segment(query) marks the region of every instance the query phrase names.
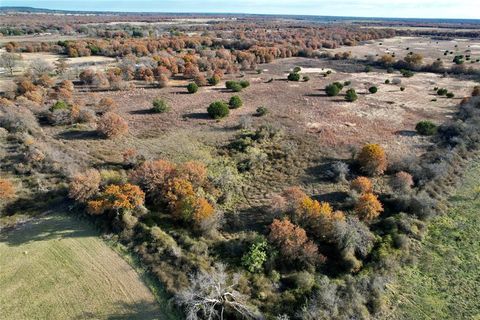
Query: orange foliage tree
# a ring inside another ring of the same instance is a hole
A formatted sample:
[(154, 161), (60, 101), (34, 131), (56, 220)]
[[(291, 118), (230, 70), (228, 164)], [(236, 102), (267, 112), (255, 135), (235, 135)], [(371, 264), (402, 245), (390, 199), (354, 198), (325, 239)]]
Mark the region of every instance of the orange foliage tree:
[(378, 217), (384, 209), (382, 205), (376, 196), (372, 193), (366, 193), (361, 195), (355, 207), (355, 211), (359, 218), (364, 221), (369, 222)]
[(109, 184), (100, 195), (98, 199), (89, 201), (88, 204), (88, 213), (95, 215), (102, 214), (107, 210), (111, 210), (117, 213), (134, 209), (144, 204), (145, 194), (138, 186), (127, 183), (122, 185)]
[(357, 158), (362, 170), (366, 173), (370, 175), (374, 175), (383, 174), (387, 167), (387, 159), (386, 154), (384, 150), (380, 145), (376, 144), (366, 144), (361, 150)]
[(81, 202), (85, 202), (94, 196), (98, 192), (101, 180), (100, 174), (97, 170), (93, 169), (89, 169), (84, 173), (80, 173), (75, 175), (72, 179), (69, 186), (69, 197), (77, 201)]
[(9, 180), (3, 179), (0, 178), (0, 200), (4, 200), (2, 201), (8, 200), (14, 197), (15, 193), (15, 189), (13, 185)]
[(108, 138), (113, 138), (121, 136), (128, 132), (128, 124), (123, 118), (116, 114), (112, 112), (106, 112), (97, 122), (97, 131), (103, 135)]
[(288, 220), (281, 220), (275, 219), (270, 226), (270, 232), (268, 237), (269, 241), (275, 245), (280, 251), (282, 258), (291, 263), (298, 262), (312, 264), (316, 264), (325, 260), (325, 259), (322, 255), (318, 253), (318, 247), (313, 242), (309, 240), (304, 229), (295, 225)]
[(371, 192), (373, 191), (373, 186), (372, 182), (369, 178), (360, 176), (353, 180), (350, 185), (351, 189), (361, 194)]

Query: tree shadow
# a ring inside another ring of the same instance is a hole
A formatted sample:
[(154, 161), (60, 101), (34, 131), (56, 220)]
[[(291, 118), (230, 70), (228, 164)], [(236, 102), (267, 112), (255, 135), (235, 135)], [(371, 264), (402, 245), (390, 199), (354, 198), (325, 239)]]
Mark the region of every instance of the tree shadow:
[(409, 137), (415, 136), (417, 135), (416, 131), (410, 130), (399, 130), (395, 132), (395, 134), (400, 136)]
[(137, 320), (161, 320), (167, 317), (162, 316), (157, 304), (143, 300), (142, 301), (130, 303), (124, 302), (117, 302), (115, 305), (115, 309), (122, 310), (117, 313), (111, 314), (96, 314), (93, 312), (83, 312), (82, 314), (75, 317), (74, 320), (89, 319), (97, 319), (120, 320), (131, 320), (129, 319)]
[(101, 140), (102, 138), (98, 133), (97, 131), (93, 130), (74, 130), (70, 131), (65, 131), (56, 135), (57, 139), (69, 140)]
[[(93, 228), (89, 227), (84, 223), (72, 223), (71, 218), (63, 214), (56, 213), (30, 220), (11, 229), (4, 232), (0, 235), (0, 242), (4, 242), (11, 246), (17, 246), (30, 243), (36, 241), (43, 241), (55, 239), (59, 241), (66, 238), (74, 238), (83, 237), (98, 236), (98, 234)], [(46, 215), (51, 212), (45, 212)]]
[(201, 112), (194, 112), (186, 114), (182, 117), (190, 119), (205, 120), (212, 120), (212, 118), (207, 114), (209, 113)]
[(340, 207), (345, 204), (346, 201), (349, 196), (350, 195), (346, 192), (336, 191), (332, 192), (319, 195), (316, 195), (312, 197), (314, 199), (321, 202), (327, 202), (337, 208)]
[(156, 113), (154, 112), (150, 109), (139, 109), (141, 110), (137, 110), (129, 111), (129, 114), (136, 115), (147, 115)]

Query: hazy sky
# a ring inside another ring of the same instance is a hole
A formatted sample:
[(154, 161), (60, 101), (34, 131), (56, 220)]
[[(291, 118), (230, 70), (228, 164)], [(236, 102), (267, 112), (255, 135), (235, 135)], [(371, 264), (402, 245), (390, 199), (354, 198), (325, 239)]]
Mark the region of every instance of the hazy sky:
[(97, 0), (0, 0), (0, 6), (28, 6), (40, 8), (75, 10), (126, 11), (180, 12), (244, 13), (291, 14), (326, 15), (341, 16), (394, 17), (441, 18), (467, 18), (480, 19), (480, 0), (241, 0), (237, 1), (225, 0)]

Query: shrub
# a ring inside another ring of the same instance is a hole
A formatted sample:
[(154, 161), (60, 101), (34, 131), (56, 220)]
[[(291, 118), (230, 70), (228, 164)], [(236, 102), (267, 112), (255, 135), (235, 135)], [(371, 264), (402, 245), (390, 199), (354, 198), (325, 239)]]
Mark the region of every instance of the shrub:
[(66, 110), (70, 108), (70, 107), (66, 102), (62, 100), (57, 100), (49, 109), (49, 111), (54, 112), (52, 111), (61, 110)]
[(106, 112), (97, 122), (97, 131), (101, 134), (107, 138), (113, 138), (121, 136), (128, 132), (128, 124), (123, 118), (116, 114), (112, 112)]
[(340, 92), (342, 88), (334, 83), (330, 84), (325, 87), (325, 91), (328, 97), (329, 96), (337, 96)]
[(475, 86), (472, 91), (472, 94), (470, 95), (475, 96), (480, 96), (480, 86)]
[(169, 111), (169, 107), (165, 100), (158, 98), (156, 98), (152, 103), (153, 106), (151, 110), (156, 113), (164, 113), (168, 111)]
[(433, 122), (426, 120), (424, 120), (417, 123), (415, 128), (418, 134), (428, 136), (434, 135), (437, 131), (437, 127)]
[(231, 90), (235, 92), (241, 92), (243, 88), (241, 84), (237, 82), (236, 82), (231, 86)]
[(405, 77), (412, 77), (414, 76), (414, 72), (410, 70), (400, 70), (401, 74)]
[(301, 71), (301, 67), (297, 66), (293, 68), (293, 72), (295, 73), (299, 73)]
[(359, 193), (360, 194), (368, 193), (373, 191), (373, 186), (372, 182), (369, 178), (365, 177), (358, 177), (352, 181), (350, 187), (353, 190)]
[(437, 90), (437, 94), (440, 96), (444, 96), (447, 95), (448, 91), (448, 90), (444, 88), (441, 88)]
[(263, 266), (267, 259), (267, 242), (263, 240), (258, 240), (251, 245), (248, 251), (242, 257), (242, 264), (249, 272), (254, 273), (259, 272), (263, 270)]
[(412, 175), (406, 172), (402, 171), (401, 171), (397, 173), (396, 173), (394, 177), (391, 178), (390, 184), (393, 189), (400, 192), (409, 192), (414, 184), (414, 183)]
[(221, 101), (217, 101), (212, 103), (211, 103), (209, 107), (207, 109), (208, 114), (214, 119), (220, 119), (225, 117), (229, 115), (229, 108), (227, 104), (225, 102)]
[(405, 87), (400, 87), (400, 91), (403, 91), (401, 92), (405, 91)]
[(291, 72), (288, 76), (287, 79), (290, 81), (299, 81), (301, 79), (301, 75), (300, 74), (295, 72)]
[(373, 86), (368, 89), (370, 93), (374, 94), (375, 93), (379, 90), (378, 89), (376, 86)]
[(306, 75), (305, 76), (304, 75), (302, 79), (304, 80), (302, 81), (308, 82), (310, 79), (310, 77)]
[(197, 84), (193, 82), (194, 83), (190, 83), (187, 85), (187, 89), (190, 94), (196, 93), (198, 90), (198, 86)]
[(358, 98), (357, 94), (355, 90), (356, 89), (351, 88), (346, 91), (345, 100), (349, 102), (353, 102), (357, 100)]
[(107, 112), (112, 111), (114, 110), (116, 106), (115, 102), (112, 98), (108, 97), (103, 97), (99, 102), (97, 106), (99, 111), (103, 112)]
[(238, 83), (240, 84), (242, 88), (248, 88), (250, 86), (250, 82), (246, 80), (242, 80)]
[(283, 259), (288, 262), (293, 263), (297, 262), (316, 265), (315, 264), (325, 259), (318, 253), (318, 248), (313, 242), (309, 240), (304, 229), (291, 223), (288, 219), (282, 220), (275, 219), (270, 226), (270, 232), (268, 237), (269, 241), (275, 245), (278, 248)]
[(227, 90), (228, 89), (231, 90), (235, 83), (236, 83), (238, 82), (231, 80), (229, 80), (225, 82), (225, 86)]
[(108, 185), (100, 195), (98, 199), (94, 200), (88, 201), (88, 212), (93, 215), (103, 214), (106, 210), (112, 210), (117, 212), (121, 212), (131, 210), (144, 204), (145, 194), (138, 186), (127, 183), (122, 185)]
[(328, 175), (337, 182), (342, 182), (346, 181), (346, 178), (350, 171), (347, 163), (340, 161), (335, 161), (331, 166), (330, 170), (328, 171)]
[(243, 104), (243, 102), (239, 96), (235, 95), (230, 98), (229, 103), (230, 108), (235, 109), (236, 109), (242, 106)]
[(69, 187), (69, 197), (77, 201), (84, 203), (95, 195), (98, 191), (100, 186), (101, 180), (100, 174), (97, 170), (93, 169), (89, 169), (84, 173), (79, 173), (74, 176), (71, 181)]
[(449, 91), (446, 95), (447, 98), (453, 98), (455, 96), (454, 93), (450, 92)]
[(386, 84), (390, 84), (390, 80), (388, 79), (386, 79), (384, 83)]
[(357, 159), (361, 167), (362, 171), (370, 175), (382, 174), (386, 170), (387, 166), (387, 160), (386, 155), (384, 149), (380, 145), (376, 144), (366, 144), (362, 149), (358, 155)]
[(347, 86), (351, 85), (351, 81), (346, 81), (342, 84), (345, 86)]
[(359, 218), (364, 221), (369, 222), (378, 217), (383, 210), (384, 210), (382, 205), (376, 196), (372, 193), (366, 193), (361, 195), (357, 202), (355, 206), (355, 211)]
[(215, 75), (209, 78), (208, 79), (208, 83), (213, 86), (217, 85), (220, 81), (220, 77)]
[(10, 181), (6, 179), (0, 178), (0, 201), (5, 201), (10, 199), (14, 197), (15, 195), (15, 189), (13, 185)]
[(260, 117), (261, 116), (263, 116), (267, 114), (268, 113), (268, 109), (266, 107), (262, 106), (256, 109), (256, 115)]

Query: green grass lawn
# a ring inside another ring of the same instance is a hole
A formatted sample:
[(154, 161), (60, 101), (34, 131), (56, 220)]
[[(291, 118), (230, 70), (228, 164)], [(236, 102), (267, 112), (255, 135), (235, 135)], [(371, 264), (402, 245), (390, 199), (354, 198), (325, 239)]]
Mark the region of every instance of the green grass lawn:
[(0, 235), (0, 319), (172, 319), (162, 312), (154, 296), (135, 270), (123, 259), (100, 239), (98, 234), (88, 223), (64, 214), (54, 214), (33, 221)]
[(406, 267), (401, 271), (399, 284), (394, 288), (393, 296), (399, 305), (391, 319), (480, 319), (480, 196), (475, 200), (475, 189), (480, 186), (480, 164), (476, 163), (466, 174), (455, 196), (451, 197), (450, 201), (452, 208), (449, 213), (432, 221), (427, 234), (423, 241), (418, 263), (413, 266)]

